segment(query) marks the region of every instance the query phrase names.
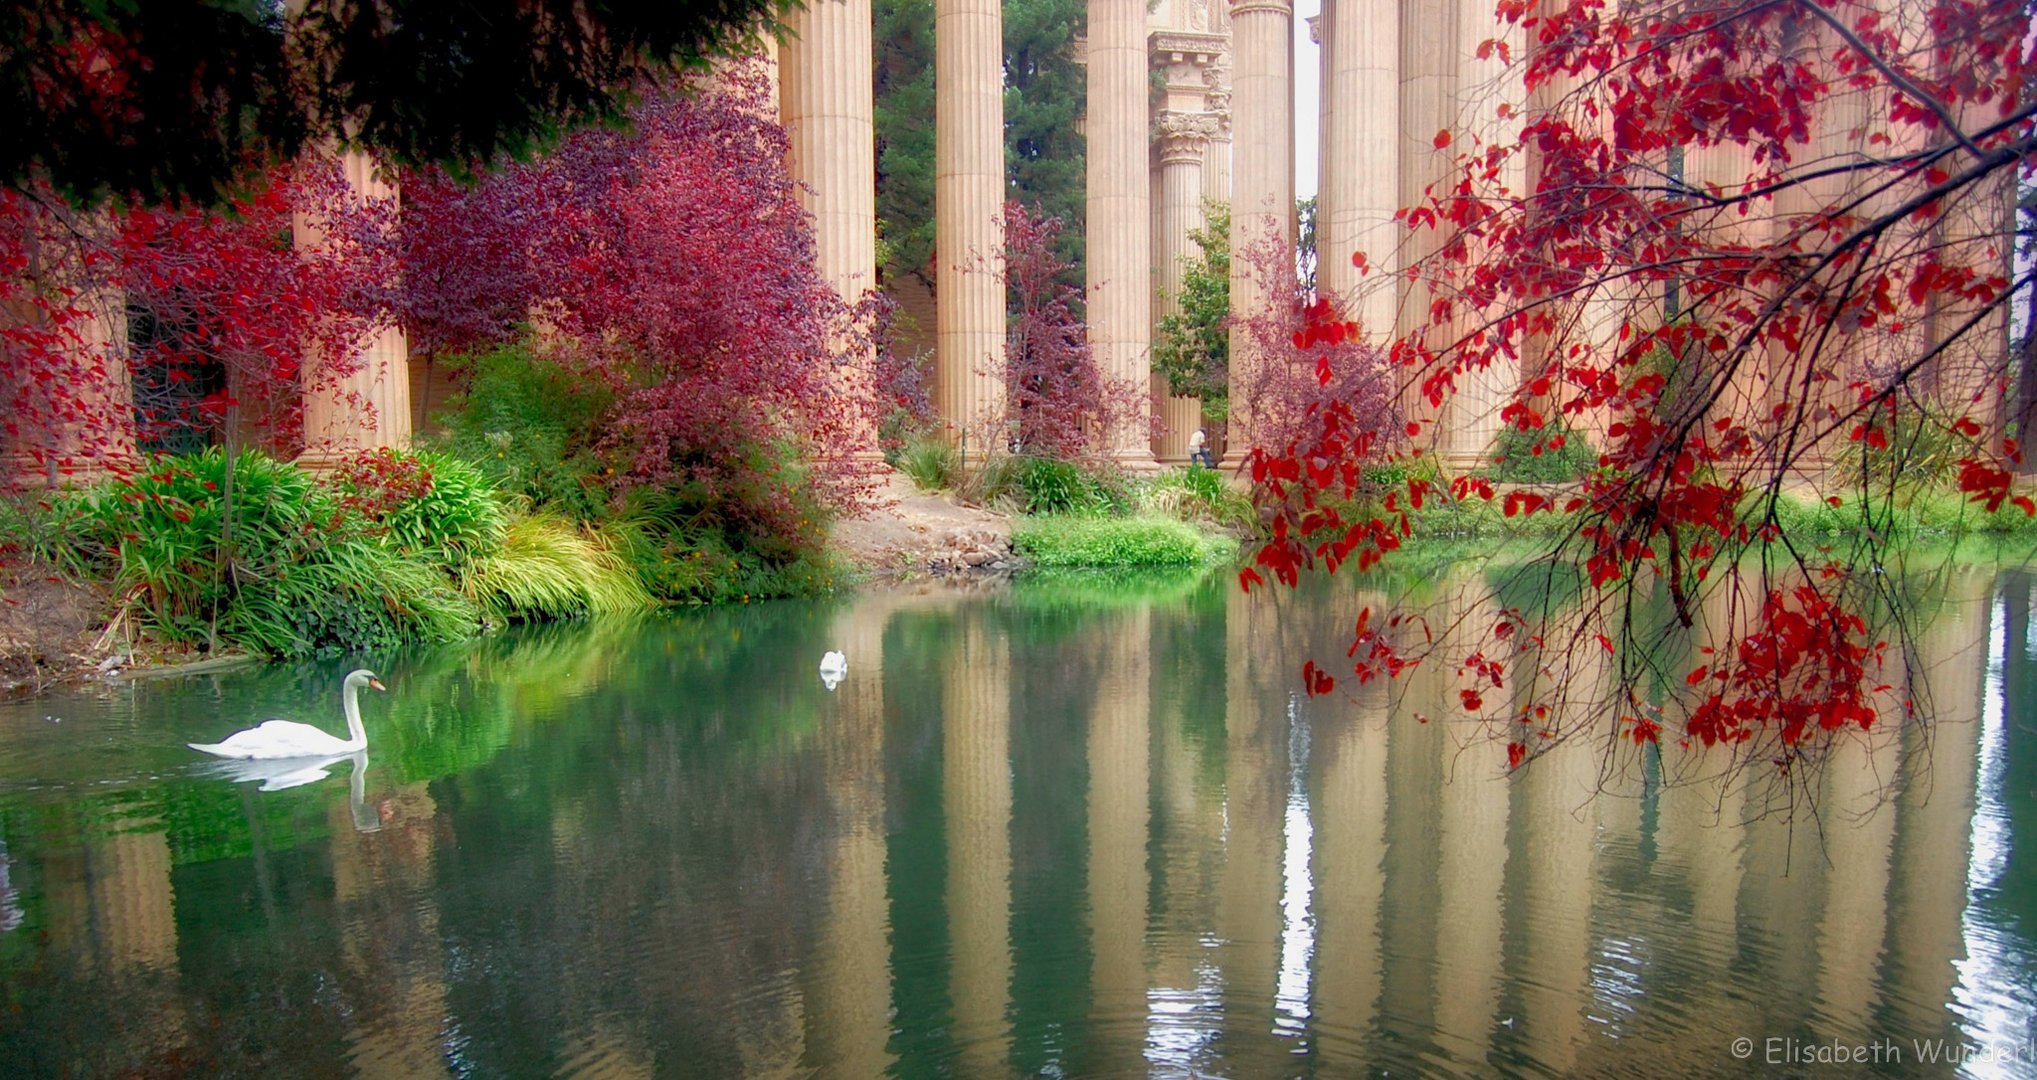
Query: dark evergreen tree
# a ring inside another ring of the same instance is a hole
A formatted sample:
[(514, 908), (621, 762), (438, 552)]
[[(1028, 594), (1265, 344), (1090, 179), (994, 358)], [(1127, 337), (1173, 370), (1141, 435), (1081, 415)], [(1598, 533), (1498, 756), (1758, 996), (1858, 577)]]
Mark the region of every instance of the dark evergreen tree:
[[(1077, 122), (1086, 107), (1086, 74), (1074, 60), (1072, 41), (1085, 24), (1086, 9), (1080, 0), (1006, 0), (1004, 11), (1005, 136), (1008, 196), (1064, 223), (1054, 253), (1071, 266), (1069, 282), (1079, 282), (1082, 259), (1086, 160)], [(932, 0), (875, 0), (876, 119), (881, 273), (889, 280), (909, 273), (931, 282), (933, 271), (935, 58)]]

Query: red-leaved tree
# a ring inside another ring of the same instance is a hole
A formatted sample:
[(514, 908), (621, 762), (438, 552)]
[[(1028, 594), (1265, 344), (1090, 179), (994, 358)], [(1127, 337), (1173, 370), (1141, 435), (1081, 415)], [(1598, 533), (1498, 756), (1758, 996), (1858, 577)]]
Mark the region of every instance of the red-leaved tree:
[[(1498, 411), (1503, 424), (1534, 434), (1558, 417), (1599, 444), (1599, 468), (1571, 488), (1502, 490), (1468, 473), (1441, 490), (1417, 478), (1374, 514), (1350, 515), (1366, 448), (1386, 434), (1338, 405), (1316, 408), (1308, 438), (1255, 450), (1251, 468), (1276, 525), (1243, 581), (1294, 580), (1306, 566), (1375, 562), (1398, 546), (1412, 508), (1438, 496), (1499, 500), (1507, 516), (1567, 516), (1547, 563), (1581, 568), (1583, 603), (1473, 612), (1468, 638), (1485, 644), (1437, 657), (1431, 630), (1400, 620), (1361, 618), (1352, 652), (1359, 682), (1424, 661), (1460, 673), (1462, 701), (1512, 767), (1575, 734), (1726, 750), (1734, 764), (1773, 763), (1785, 774), (1851, 732), (1930, 715), (1930, 703), (1903, 671), (1902, 597), (1875, 528), (1835, 545), (1785, 533), (1779, 511), (1784, 494), (1811, 493), (1885, 522), (1935, 454), (1977, 511), (2037, 507), (2011, 485), (2023, 449), (2004, 434), (2008, 306), (2032, 276), (2011, 266), (2013, 177), (2033, 151), (2030, 16), (2023, 0), (1542, 0), (1503, 0), (1481, 56), (1506, 62), (1484, 114), (1502, 122), (1436, 133), (1456, 167), (1402, 214), (1407, 244), (1353, 262), (1394, 268), (1405, 330), (1390, 346), (1415, 434), (1434, 432), (1435, 417), (1475, 381), (1501, 378), (1515, 388)], [(1637, 597), (1712, 635), (1683, 658), (1668, 661)], [(1617, 671), (1603, 682), (1572, 678), (1582, 657), (1602, 655)], [(1317, 320), (1308, 340), (1337, 340), (1336, 322)], [(1310, 690), (1333, 691), (1335, 678), (1309, 667)]]
[(744, 530), (783, 537), (818, 535), (804, 500), (809, 494), (840, 510), (857, 506), (866, 489), (854, 458), (878, 408), (862, 361), (873, 341), (872, 307), (861, 298), (840, 298), (816, 270), (811, 229), (783, 164), (786, 145), (756, 71), (734, 68), (681, 86), (647, 89), (627, 131), (580, 131), (540, 160), (507, 164), (468, 188), (430, 171), (405, 180), (405, 320), (416, 348), (454, 351), (531, 332), (547, 356), (611, 387), (617, 395), (598, 442), (623, 464), (625, 484), (690, 485)]
[(1063, 223), (1013, 201), (1006, 204), (1004, 273), (1010, 312), (1003, 375), (1007, 393), (1009, 443), (1022, 453), (1072, 460), (1098, 455), (1106, 448), (1109, 431), (1145, 413), (1143, 389), (1122, 385), (1100, 370), (1088, 341), (1088, 327), (1078, 312), (1081, 289), (1068, 283), (1070, 264), (1055, 253)]
[[(393, 202), (363, 198), (349, 187), (335, 160), (311, 156), (289, 167), (270, 170), (225, 207), (147, 205), (86, 212), (34, 190), (0, 192), (0, 385), (6, 394), (8, 447), (51, 481), (92, 468), (118, 469), (139, 447), (202, 445), (215, 439), (258, 445), (287, 456), (304, 448), (302, 405), (305, 392), (342, 396), (341, 383), (360, 369), (362, 345), (389, 319), (394, 275)], [(320, 243), (299, 243), (305, 230), (317, 230)]]

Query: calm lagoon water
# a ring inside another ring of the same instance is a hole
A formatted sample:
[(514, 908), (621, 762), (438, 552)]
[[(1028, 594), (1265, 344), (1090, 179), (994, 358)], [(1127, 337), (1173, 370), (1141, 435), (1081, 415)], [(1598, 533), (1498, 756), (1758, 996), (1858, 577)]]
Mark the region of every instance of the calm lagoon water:
[[(1356, 610), (1394, 604), (1474, 612), (1497, 586), (1464, 568), (1385, 597), (1345, 586), (1247, 599), (1226, 579), (1129, 589), (1066, 583), (996, 594), (894, 593), (513, 633), (456, 648), (372, 658), (392, 692), (364, 697), (371, 749), (322, 778), (267, 792), (184, 749), (274, 714), (338, 724), (339, 661), (98, 686), (0, 707), (0, 1076), (1482, 1076), (2037, 1075), (2037, 653), (2029, 573), (1958, 572), (1936, 583), (1907, 666), (1929, 688), (1938, 723), (1851, 747), (1797, 794), (1821, 812), (1785, 819), (1771, 783), (1673, 783), (1688, 763), (1611, 769), (1584, 744), (1503, 776), (1504, 755), (1452, 717), (1442, 673), (1310, 700), (1297, 692), (1301, 660), (1341, 658)], [(849, 678), (829, 693), (815, 669), (827, 648), (848, 653)], [(1821, 1066), (1842, 1049), (1865, 1066)]]

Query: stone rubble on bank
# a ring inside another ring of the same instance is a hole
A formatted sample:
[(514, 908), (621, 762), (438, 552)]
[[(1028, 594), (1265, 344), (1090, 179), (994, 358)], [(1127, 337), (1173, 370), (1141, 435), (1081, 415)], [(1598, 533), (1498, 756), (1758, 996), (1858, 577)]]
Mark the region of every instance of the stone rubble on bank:
[(924, 553), (924, 561), (928, 570), (936, 575), (947, 574), (1002, 573), (1017, 569), (1022, 562), (1012, 551), (1009, 536), (987, 528), (955, 527), (942, 535), (933, 549)]

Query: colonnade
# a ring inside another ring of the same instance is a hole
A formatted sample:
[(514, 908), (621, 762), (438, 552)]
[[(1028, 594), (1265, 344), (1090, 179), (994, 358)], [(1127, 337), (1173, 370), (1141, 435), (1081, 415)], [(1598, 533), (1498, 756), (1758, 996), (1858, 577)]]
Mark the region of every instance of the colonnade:
[[(1172, 396), (1150, 365), (1154, 323), (1171, 311), (1208, 202), (1230, 205), (1234, 249), (1296, 242), (1292, 0), (1090, 0), (1083, 57), (1087, 70), (1087, 293), (1091, 343), (1102, 371), (1122, 383), (1150, 388), (1151, 413), (1160, 421), (1149, 439), (1137, 417), (1108, 435), (1110, 456), (1134, 469), (1185, 460), (1188, 435), (1202, 422), (1199, 402)], [(1394, 214), (1447, 172), (1455, 154), (1432, 145), (1440, 128), (1493, 128), (1501, 92), (1498, 61), (1477, 58), (1477, 43), (1500, 32), (1483, 0), (1325, 0), (1317, 29), (1323, 60), (1319, 287), (1379, 341), (1408, 328), (1403, 312), (1426, 310), (1426, 303), (1391, 272), (1424, 253), (1403, 242)], [(936, 5), (936, 177), (935, 404), (952, 437), (974, 447), (994, 439), (1001, 414), (1004, 315), (997, 263), (1002, 244), (1001, 14), (996, 0), (939, 0)], [(794, 176), (809, 187), (825, 274), (846, 288), (874, 281), (868, 0), (825, 0), (794, 22), (799, 42), (782, 50), (783, 118), (792, 131)], [(1512, 387), (1512, 373), (1497, 373), (1445, 419), (1447, 450), (1467, 459), (1481, 454), (1496, 432), (1497, 404)], [(1231, 447), (1250, 441), (1263, 358), (1234, 330)], [(1252, 259), (1234, 258), (1231, 285), (1234, 311), (1270, 299), (1277, 282), (1257, 282)], [(1362, 250), (1373, 273), (1360, 274), (1351, 257)]]

